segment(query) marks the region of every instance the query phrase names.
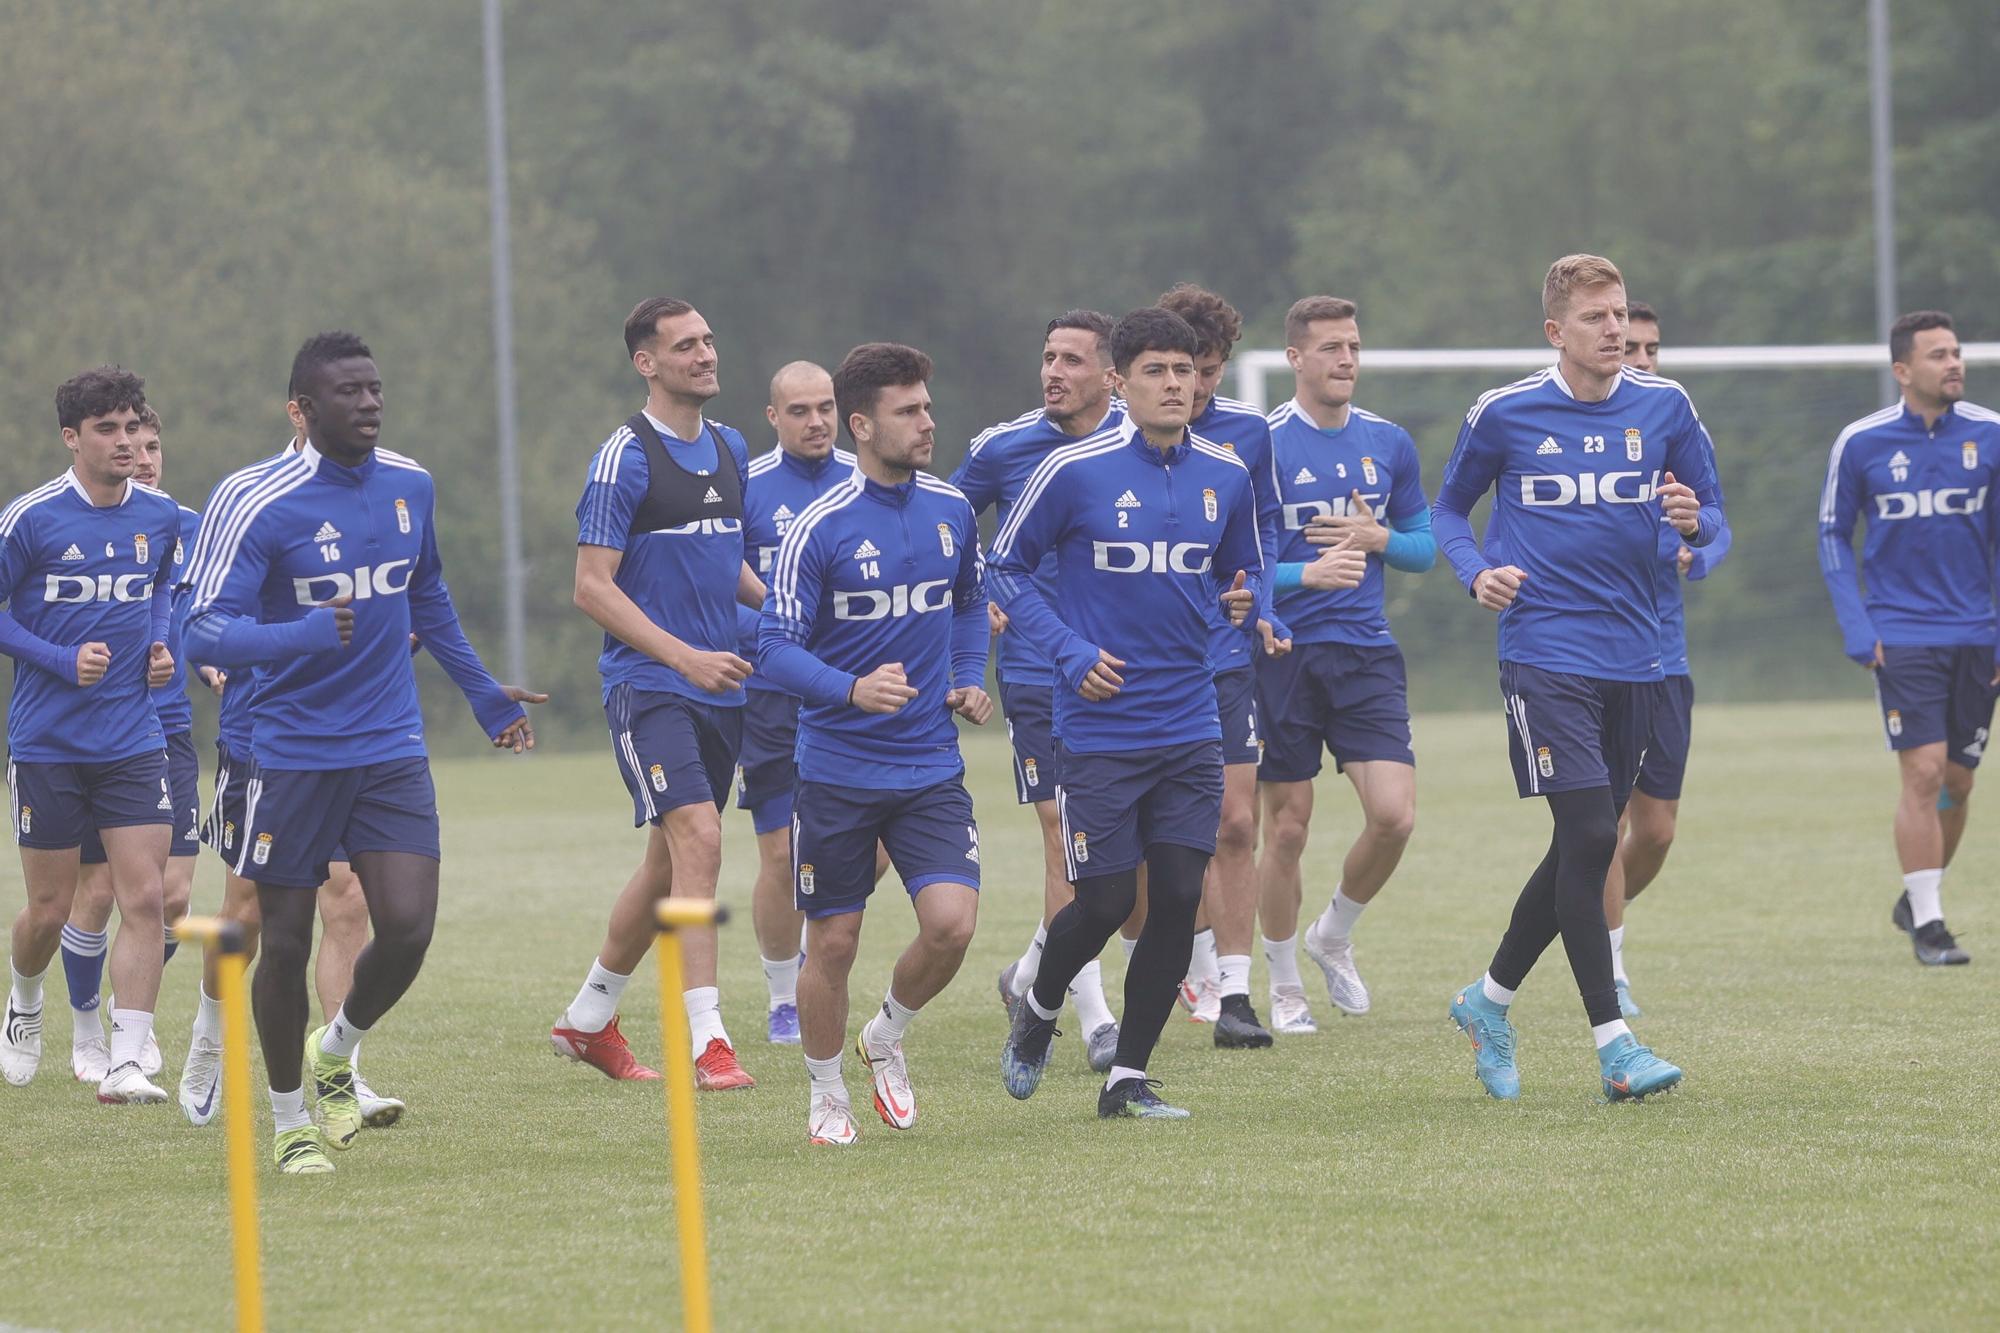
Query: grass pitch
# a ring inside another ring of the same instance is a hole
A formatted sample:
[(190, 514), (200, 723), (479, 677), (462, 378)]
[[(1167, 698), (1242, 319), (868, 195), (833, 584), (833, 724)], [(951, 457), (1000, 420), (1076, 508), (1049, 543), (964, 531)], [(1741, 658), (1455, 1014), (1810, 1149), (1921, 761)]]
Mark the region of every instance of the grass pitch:
[[(1419, 719), (1420, 819), (1408, 858), (1355, 936), (1375, 1012), (1343, 1020), (1304, 967), (1322, 1031), (1263, 1052), (1216, 1052), (1205, 1028), (1173, 1019), (1152, 1069), (1193, 1121), (1099, 1124), (1079, 1033), (1066, 1032), (1041, 1092), (1025, 1105), (1004, 1095), (996, 1064), (1005, 1023), (992, 980), (1031, 932), (1041, 896), (1032, 817), (1014, 807), (999, 736), (966, 738), (986, 860), (982, 919), (964, 972), (916, 1022), (906, 1043), (923, 1117), (910, 1133), (879, 1124), (851, 1055), (847, 1073), (864, 1130), (850, 1151), (808, 1148), (801, 1057), (761, 1041), (763, 985), (746, 911), (724, 934), (724, 1012), (758, 1089), (700, 1099), (717, 1322), (725, 1328), (1280, 1327), (1995, 1325), (2000, 1070), (1984, 1040), (1998, 1000), (1992, 818), (1981, 808), (1944, 896), (1973, 966), (1922, 970), (1887, 919), (1897, 880), (1887, 834), (1895, 779), (1865, 706), (1704, 707), (1680, 840), (1661, 882), (1632, 909), (1627, 952), (1645, 1040), (1690, 1072), (1682, 1091), (1642, 1106), (1602, 1104), (1587, 1032), (1559, 944), (1549, 951), (1516, 1005), (1524, 1097), (1511, 1107), (1486, 1100), (1444, 1009), (1453, 989), (1479, 973), (1548, 834), (1544, 808), (1513, 799), (1498, 713)], [(444, 912), (425, 974), (367, 1046), (370, 1081), (412, 1103), (402, 1126), (365, 1133), (331, 1178), (261, 1177), (268, 1296), (273, 1328), (677, 1325), (674, 1235), (659, 1087), (615, 1085), (551, 1055), (546, 1034), (594, 954), (608, 902), (640, 852), (608, 755), (581, 753), (439, 764), (446, 842)], [(0, 1089), (0, 1323), (54, 1328), (223, 1326), (231, 1292), (221, 1129), (191, 1130), (173, 1107), (105, 1109), (68, 1077), (63, 989), (55, 971), (42, 1075), (27, 1089)], [(877, 999), (912, 919), (893, 880), (876, 897), (855, 976), (856, 1022)], [(1307, 914), (1322, 908), (1356, 819), (1345, 781), (1327, 774), (1308, 862)], [(183, 1055), (197, 972), (185, 957), (170, 966), (159, 1019), (171, 1085)], [(656, 986), (649, 961), (628, 992), (624, 1025), (642, 1059), (658, 1057)], [(723, 896), (745, 908), (755, 855), (746, 816), (729, 814)], [(214, 862), (200, 871), (197, 909), (220, 898)], [(1122, 965), (1114, 948), (1105, 963), (1115, 1008)], [(259, 1099), (260, 1161), (268, 1162), (269, 1116)], [(12, 864), (1, 904), (20, 902)]]

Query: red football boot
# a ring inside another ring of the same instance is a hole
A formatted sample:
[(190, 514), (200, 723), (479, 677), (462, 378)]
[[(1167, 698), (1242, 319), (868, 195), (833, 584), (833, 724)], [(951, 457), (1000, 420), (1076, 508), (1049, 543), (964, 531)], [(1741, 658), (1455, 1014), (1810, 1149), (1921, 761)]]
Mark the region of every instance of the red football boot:
[(711, 1039), (695, 1062), (696, 1087), (701, 1090), (726, 1090), (755, 1087), (755, 1081), (740, 1065), (733, 1049), (724, 1038), (718, 1037)]
[(563, 1026), (560, 1021), (552, 1029), (550, 1036), (555, 1052), (562, 1057), (587, 1064), (614, 1080), (629, 1081), (659, 1080), (661, 1076), (659, 1072), (640, 1063), (634, 1058), (614, 1016), (604, 1028), (595, 1032), (584, 1032)]

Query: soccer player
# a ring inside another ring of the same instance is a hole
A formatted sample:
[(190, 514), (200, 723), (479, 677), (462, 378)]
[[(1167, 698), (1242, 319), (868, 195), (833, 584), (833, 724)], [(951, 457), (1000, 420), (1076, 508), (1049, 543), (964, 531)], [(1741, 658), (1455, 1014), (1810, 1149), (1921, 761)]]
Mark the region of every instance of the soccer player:
[[(1991, 724), (2000, 650), (1996, 645), (1996, 549), (2000, 549), (2000, 413), (1964, 401), (1963, 357), (1952, 319), (1942, 311), (1916, 311), (1900, 317), (1891, 328), (1889, 351), (1901, 401), (1847, 425), (1832, 445), (1820, 512), (1820, 560), (1848, 657), (1873, 672), (1889, 748), (1897, 754), (1902, 784), (1892, 828), (1904, 886), (1893, 907), (1892, 923), (1910, 935), (1917, 961), (1931, 966), (1965, 964), (1969, 958), (1943, 922), (1941, 883), (1965, 830), (1969, 797)], [(1855, 521), (1865, 514), (1866, 530), (1859, 567), (1867, 594), (1857, 588), (1852, 543)]]
[[(1691, 743), (1694, 693), (1687, 650), (1682, 579), (1700, 581), (1721, 564), (1730, 547), (1730, 529), (1724, 525), (1712, 543), (1696, 552), (1664, 518), (1660, 526), (1655, 592), (1662, 629), (1661, 653), (1665, 690), (1654, 711), (1641, 769), (1621, 824), (1619, 849), (1606, 876), (1605, 912), (1612, 945), (1614, 976), (1622, 1014), (1629, 1019), (1643, 1014), (1632, 998), (1622, 953), (1625, 905), (1650, 885), (1659, 874), (1675, 836), (1679, 800)], [(1658, 314), (1646, 303), (1630, 302), (1623, 358), (1625, 365), (1650, 375), (1656, 372), (1660, 343)]]
[(107, 1069), (98, 1081), (97, 1098), (106, 1104), (159, 1103), (167, 1097), (141, 1070), (163, 967), (162, 880), (176, 812), (170, 793), (163, 734), (149, 691), (166, 683), (175, 665), (169, 648), (174, 547), (179, 535), (179, 507), (167, 496), (135, 481), (145, 400), (142, 379), (109, 365), (83, 372), (57, 387), (56, 415), (73, 464), (63, 475), (13, 500), (0, 517), (0, 649), (17, 662), (8, 716), (9, 780), (27, 900), (12, 926), (12, 986), (0, 1035), (0, 1076), (15, 1086), (30, 1082), (40, 1062), (43, 979), (76, 895), (81, 844), (94, 829), (103, 843), (121, 923), (108, 960), (115, 994)]
[[(764, 672), (756, 672), (745, 681), (738, 806), (750, 812), (760, 857), (752, 899), (752, 919), (768, 987), (767, 1036), (772, 1043), (798, 1044), (797, 986), (803, 914), (794, 906), (791, 879), (791, 833), (799, 698), (780, 689)], [(766, 415), (777, 436), (777, 447), (750, 462), (743, 500), (745, 545), (755, 556), (757, 573), (767, 581), (781, 541), (813, 501), (851, 476), (856, 457), (835, 444), (838, 420), (833, 380), (820, 365), (796, 360), (780, 368), (772, 378)], [(739, 605), (740, 655), (755, 662), (758, 613)]]
[(876, 871), (877, 842), (886, 846), (916, 909), (917, 935), (898, 959), (879, 1013), (862, 1025), (854, 1047), (871, 1074), (875, 1110), (892, 1129), (911, 1129), (918, 1116), (902, 1043), (910, 1021), (956, 974), (974, 930), (980, 876), (978, 835), (952, 716), (983, 725), (993, 710), (983, 687), (989, 634), (975, 514), (961, 492), (921, 470), (932, 458), (935, 432), (927, 383), (933, 362), (916, 348), (872, 342), (852, 349), (832, 377), (842, 422), (853, 440), (860, 467), (803, 511), (780, 547), (758, 638), (760, 669), (805, 701), (799, 720), (798, 785), (793, 823), (796, 904), (806, 913), (808, 937), (799, 989), (802, 1047), (810, 1080), (808, 1130), (812, 1144), (850, 1145), (858, 1134), (840, 1069), (848, 1014), (848, 981)]
[[(1222, 813), (1222, 735), (1210, 682), (1208, 599), (1218, 598), (1232, 625), (1247, 623), (1258, 599), (1263, 564), (1252, 485), (1239, 457), (1190, 433), (1198, 336), (1181, 317), (1153, 306), (1125, 315), (1112, 332), (1113, 387), (1126, 401), (1126, 419), (1082, 442), (1055, 450), (1036, 469), (995, 542), (992, 579), (1015, 631), (1040, 645), (1061, 681), (1054, 693), (1062, 779), (1057, 796), (1073, 899), (1051, 922), (1037, 980), (1016, 1009), (1001, 1060), (1006, 1087), (1017, 1099), (1032, 1095), (1047, 1064), (1065, 987), (1134, 911), (1139, 862), (1148, 865), (1146, 920), (1127, 969), (1124, 1010), (1114, 1062), (1098, 1100), (1099, 1116), (1185, 1117), (1156, 1094), (1144, 1071), (1190, 961), (1194, 919)], [(1046, 552), (1056, 553), (1056, 600), (1053, 608), (1033, 579)], [(1219, 595), (1213, 570), (1233, 571)]]
[[(1350, 1016), (1368, 1013), (1371, 1000), (1354, 962), (1350, 932), (1397, 866), (1414, 826), (1416, 797), (1405, 665), (1385, 616), (1385, 567), (1420, 574), (1436, 559), (1419, 455), (1406, 430), (1352, 403), (1362, 354), (1356, 306), (1338, 297), (1312, 295), (1293, 304), (1286, 316), (1287, 357), (1295, 376), (1295, 397), (1272, 413), (1271, 475), (1281, 506), (1274, 600), (1292, 634), (1292, 652), (1260, 659), (1257, 670), (1265, 749), (1259, 772), (1268, 827), (1259, 871), (1264, 952), (1269, 963), (1273, 1028), (1283, 1034), (1316, 1030), (1297, 970), (1298, 921), (1302, 900), (1300, 861), (1308, 836), (1323, 748), (1352, 783), (1364, 817), (1326, 909), (1305, 931), (1305, 952), (1320, 969), (1335, 1007)], [(1359, 586), (1321, 591), (1305, 581), (1315, 562), (1338, 552), (1366, 560)]]
[[(984, 431), (972, 441), (965, 458), (951, 478), (979, 514), (992, 507), (1001, 526), (1008, 521), (1032, 473), (1051, 452), (1107, 429), (1123, 417), (1112, 401), (1109, 375), (1111, 318), (1095, 310), (1073, 309), (1049, 321), (1041, 354), (1042, 407)], [(989, 615), (996, 641), (1000, 701), (1013, 754), (1017, 804), (1033, 806), (1041, 832), (1044, 868), (1044, 912), (1027, 950), (999, 974), (999, 993), (1011, 1019), (1020, 997), (1037, 978), (1050, 922), (1074, 897), (1065, 869), (1064, 846), (1055, 797), (1060, 775), (1054, 720), (1055, 670), (1041, 646), (1011, 628), (998, 603), (989, 602)], [(1099, 959), (1092, 957), (1069, 985), (1092, 1070), (1107, 1072), (1117, 1047), (1118, 1028), (1105, 996)], [(1055, 602), (1055, 555), (1046, 551), (1033, 578), (1045, 602)]]
[[(1253, 668), (1259, 644), (1272, 654), (1290, 649), (1291, 632), (1267, 604), (1249, 624), (1233, 626), (1223, 614), (1219, 600), (1204, 599), (1210, 621), (1209, 655), (1222, 734), (1224, 794), (1214, 857), (1207, 872), (1203, 904), (1208, 927), (1196, 929), (1189, 980), (1181, 992), (1195, 1020), (1212, 1023), (1215, 1046), (1227, 1048), (1264, 1048), (1273, 1042), (1249, 1000), (1250, 949), (1256, 930), (1257, 766), (1262, 755)], [(1195, 332), (1197, 342), (1190, 428), (1195, 435), (1234, 453), (1249, 472), (1253, 486), (1261, 551), (1267, 556), (1275, 549), (1278, 502), (1270, 471), (1271, 431), (1261, 411), (1217, 394), (1216, 389), (1242, 328), (1241, 314), (1215, 292), (1182, 282), (1161, 295), (1156, 304), (1182, 318)], [(1230, 571), (1213, 570), (1225, 585)]]
[[(1621, 366), (1627, 310), (1622, 274), (1607, 258), (1575, 253), (1552, 263), (1543, 283), (1544, 333), (1559, 355), (1555, 366), (1481, 396), (1468, 411), (1431, 512), (1439, 546), (1478, 604), (1499, 614), (1499, 671), (1518, 794), (1546, 798), (1555, 825), (1548, 852), (1523, 889), (1488, 971), (1453, 997), (1449, 1015), (1473, 1041), (1476, 1072), (1490, 1095), (1509, 1100), (1520, 1094), (1508, 1005), (1542, 952), (1560, 933), (1591, 1026), (1605, 1092), (1613, 1100), (1644, 1096), (1679, 1083), (1681, 1071), (1636, 1042), (1619, 1010), (1603, 908), (1604, 877), (1616, 848), (1617, 819), (1632, 789), (1662, 678), (1654, 570), (1661, 513), (1695, 549), (1708, 545), (1725, 521), (1707, 433), (1680, 385)], [(1496, 493), (1483, 550), (1473, 536), (1467, 514), (1489, 489)]]
[[(185, 638), (192, 659), (229, 670), (255, 664), (259, 683), (252, 716), (252, 764), (234, 870), (256, 884), (263, 950), (252, 988), (275, 1125), (274, 1158), (286, 1175), (332, 1171), (325, 1147), (350, 1147), (363, 1122), (350, 1066), (353, 1049), (414, 982), (432, 937), (439, 889), (438, 819), (410, 650), (414, 632), (471, 692), (483, 731), (501, 748), (529, 749), (534, 739), (524, 711), (484, 669), (465, 638), (443, 579), (435, 532), (435, 490), (429, 473), (408, 457), (378, 448), (384, 404), (379, 370), (367, 345), (350, 332), (311, 336), (295, 355), (290, 384), (308, 429), (299, 451), (224, 479), (211, 498), (189, 572), (193, 591)], [(354, 961), (352, 986), (333, 1020), (308, 1035), (307, 974), (316, 896), (336, 847), (346, 848), (367, 901), (373, 938)], [(309, 1053), (320, 1127), (305, 1109), (301, 1067)]]
[[(626, 319), (624, 339), (633, 367), (647, 383), (647, 402), (598, 449), (580, 503), (574, 602), (606, 631), (599, 664), (614, 754), (634, 804), (634, 826), (649, 827), (645, 855), (613, 906), (605, 940), (579, 991), (550, 1034), (556, 1051), (618, 1080), (657, 1080), (659, 1073), (634, 1059), (615, 1019), (619, 998), (656, 935), (655, 903), (666, 896), (713, 899), (720, 867), (722, 807), (734, 777), (750, 663), (737, 653), (737, 604), (762, 603), (764, 584), (746, 564), (743, 497), (749, 463), (746, 443), (735, 430), (704, 419), (702, 407), (719, 392), (715, 338), (705, 319), (686, 301), (663, 297), (642, 301)], [(713, 928), (682, 932), (688, 986), (684, 994), (699, 1087), (709, 1090), (753, 1087), (724, 1029), (717, 986)]]

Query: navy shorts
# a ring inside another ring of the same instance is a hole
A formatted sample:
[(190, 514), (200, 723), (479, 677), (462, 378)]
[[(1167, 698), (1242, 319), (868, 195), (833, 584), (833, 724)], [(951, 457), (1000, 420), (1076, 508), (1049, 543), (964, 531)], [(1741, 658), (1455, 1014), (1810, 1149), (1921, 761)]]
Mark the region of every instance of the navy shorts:
[(1220, 820), (1223, 785), (1222, 748), (1216, 740), (1165, 748), (1101, 753), (1063, 752), (1064, 780), (1057, 793), (1069, 882), (1131, 869), (1140, 864), (1148, 847), (1160, 843), (1189, 846), (1213, 855)]
[(861, 912), (876, 883), (876, 843), (881, 842), (912, 898), (927, 885), (944, 882), (980, 887), (979, 839), (971, 799), (960, 777), (919, 789), (873, 790), (846, 785), (801, 781), (797, 787), (792, 828), (792, 846), (795, 906), (812, 919)]
[(1306, 782), (1321, 772), (1323, 750), (1332, 752), (1338, 772), (1351, 762), (1390, 761), (1414, 765), (1404, 658), (1394, 643), (1362, 646), (1336, 642), (1297, 643), (1288, 655), (1259, 657), (1257, 674), (1265, 747), (1258, 779), (1267, 782)]
[(1264, 747), (1259, 734), (1260, 711), (1258, 706), (1254, 669), (1248, 665), (1217, 674), (1213, 681), (1222, 736), (1221, 745), (1224, 765), (1254, 764), (1261, 760)]
[(636, 689), (627, 683), (614, 686), (604, 707), (620, 772), (633, 799), (635, 828), (658, 822), (668, 810), (705, 801), (723, 809), (733, 781), (743, 730), (742, 707), (705, 704), (673, 692)]
[(1644, 758), (1653, 713), (1663, 690), (1662, 682), (1621, 682), (1547, 670), (1503, 660), (1500, 664), (1500, 682), (1508, 721), (1509, 747), (1519, 795), (1523, 798), (1603, 786), (1611, 787), (1616, 808), (1624, 809)]
[(1060, 748), (1054, 736), (1053, 686), (1014, 684), (1000, 682), (1000, 702), (1013, 754), (1017, 804), (1025, 805), (1054, 800), (1060, 777)]
[(761, 835), (787, 828), (791, 821), (796, 780), (795, 751), (800, 702), (796, 697), (774, 691), (750, 689), (743, 709), (737, 807), (751, 811), (754, 831)]
[[(196, 856), (200, 849), (200, 813), (198, 761), (191, 732), (177, 732), (164, 737), (169, 791), (174, 809), (174, 830), (169, 853), (170, 857)], [(86, 834), (81, 845), (80, 861), (84, 864), (101, 864), (108, 860), (94, 826)]]
[(157, 824), (170, 826), (176, 819), (164, 751), (153, 750), (111, 762), (89, 763), (10, 761), (8, 769), (16, 840), (21, 847), (49, 850), (78, 849), (95, 829)]
[[(233, 867), (236, 862), (245, 815), (245, 794), (252, 767), (252, 759), (234, 755), (218, 740), (214, 792), (209, 816), (201, 826), (201, 840)], [(349, 858), (344, 847), (337, 844), (328, 855), (331, 863), (347, 863)]]
[(435, 794), (427, 758), (412, 757), (350, 768), (329, 770), (270, 769), (254, 763), (245, 782), (244, 813), (239, 845), (230, 867), (237, 875), (261, 885), (315, 890), (326, 880), (336, 853), (405, 852), (440, 859), (439, 826)]
[(1990, 647), (1884, 646), (1882, 650), (1885, 664), (1873, 672), (1889, 749), (1897, 751), (1940, 742), (1946, 743), (1948, 761), (1970, 769), (1979, 766), (1996, 704), (1991, 682), (1995, 655)]
[(1680, 799), (1691, 745), (1694, 692), (1691, 675), (1667, 675), (1654, 706), (1649, 737), (1636, 783), (1637, 790), (1656, 800), (1675, 801)]

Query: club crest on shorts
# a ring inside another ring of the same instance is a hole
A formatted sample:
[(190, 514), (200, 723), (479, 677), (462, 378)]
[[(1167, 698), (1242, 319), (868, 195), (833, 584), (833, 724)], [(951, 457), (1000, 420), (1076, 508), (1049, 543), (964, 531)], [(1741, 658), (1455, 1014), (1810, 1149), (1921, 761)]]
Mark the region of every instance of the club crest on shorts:
[(148, 561), (149, 551), (149, 542), (146, 534), (142, 532), (134, 535), (135, 561), (143, 566)]
[(1218, 516), (1218, 505), (1216, 493), (1212, 488), (1205, 488), (1202, 493), (1204, 515), (1207, 521), (1214, 522)]
[(1643, 458), (1644, 448), (1643, 436), (1639, 428), (1626, 428), (1624, 434), (1626, 455), (1629, 461), (1639, 461)]
[(1079, 864), (1084, 864), (1088, 862), (1088, 851), (1086, 834), (1082, 831), (1077, 831), (1073, 836), (1073, 859)]
[(815, 892), (815, 869), (812, 863), (801, 863), (798, 868), (798, 887), (801, 895), (810, 896)]
[(23, 834), (30, 834), (32, 830), (32, 807), (24, 804), (20, 809), (18, 824), (19, 831)]
[(652, 786), (656, 791), (664, 793), (668, 787), (668, 782), (662, 764), (654, 763), (649, 770), (649, 776)]
[(1030, 757), (1023, 760), (1023, 771), (1026, 785), (1030, 787), (1039, 787), (1039, 780), (1037, 759)]
[(1900, 711), (1896, 709), (1888, 709), (1886, 716), (1886, 727), (1890, 736), (1895, 737), (1902, 735), (1903, 726)]
[(1550, 747), (1542, 746), (1536, 750), (1536, 762), (1539, 773), (1545, 778), (1552, 778), (1554, 774), (1554, 767)]
[(1379, 471), (1372, 457), (1363, 457), (1360, 462), (1365, 482), (1370, 485), (1378, 484), (1379, 477)]
[(257, 835), (252, 853), (253, 863), (260, 866), (267, 864), (272, 851), (273, 841), (272, 834), (265, 832)]
[(937, 526), (937, 532), (939, 536), (942, 554), (947, 557), (954, 556), (954, 544), (949, 525), (941, 522)]
[(1968, 440), (1962, 444), (1962, 465), (1967, 470), (1973, 470), (1977, 468), (1978, 462), (1978, 451), (1976, 442)]
[(394, 506), (399, 532), (406, 534), (410, 533), (412, 529), (410, 514), (406, 501), (400, 497), (395, 500)]
[(224, 821), (221, 833), (222, 845), (225, 850), (233, 849), (236, 827), (233, 821)]

